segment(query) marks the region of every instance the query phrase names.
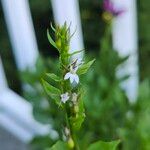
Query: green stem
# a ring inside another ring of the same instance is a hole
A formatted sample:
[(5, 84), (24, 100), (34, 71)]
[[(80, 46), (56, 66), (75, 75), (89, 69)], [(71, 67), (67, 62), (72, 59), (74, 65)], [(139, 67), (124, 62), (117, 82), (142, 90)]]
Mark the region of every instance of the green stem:
[(77, 141), (77, 138), (75, 133), (72, 129), (72, 137), (75, 144), (74, 150), (80, 150), (79, 145)]
[[(112, 26), (112, 22), (108, 24), (107, 23), (104, 34), (101, 40), (101, 49), (109, 50), (110, 47), (112, 47), (111, 32)], [(99, 54), (100, 56), (101, 54), (101, 50)]]
[(73, 140), (75, 145), (73, 149), (70, 150), (80, 150), (77, 140), (75, 131), (73, 129), (69, 120), (69, 116), (66, 105), (65, 107), (66, 117), (66, 122), (68, 129), (69, 127), (70, 132), (70, 136), (71, 136)]

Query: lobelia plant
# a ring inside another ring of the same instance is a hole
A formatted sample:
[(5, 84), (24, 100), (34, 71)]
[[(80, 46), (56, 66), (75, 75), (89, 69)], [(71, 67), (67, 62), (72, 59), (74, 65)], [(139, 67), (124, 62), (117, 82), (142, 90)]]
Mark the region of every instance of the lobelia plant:
[[(46, 73), (47, 77), (46, 79), (42, 79), (42, 83), (44, 88), (46, 92), (55, 102), (58, 107), (58, 111), (62, 111), (62, 121), (60, 125), (61, 130), (62, 128), (62, 133), (61, 140), (51, 147), (50, 150), (80, 150), (81, 144), (80, 146), (79, 141), (80, 140), (82, 144), (82, 139), (78, 139), (79, 129), (80, 129), (85, 117), (85, 112), (83, 100), (84, 92), (84, 88), (83, 90), (82, 85), (80, 82), (80, 76), (85, 74), (89, 69), (94, 62), (96, 60), (94, 59), (88, 62), (84, 62), (81, 58), (72, 59), (74, 55), (81, 52), (82, 51), (78, 51), (71, 53), (70, 52), (69, 45), (71, 38), (74, 34), (70, 35), (70, 30), (66, 23), (61, 27), (57, 25), (55, 29), (53, 26), (51, 26), (55, 34), (55, 42), (50, 35), (48, 30), (47, 32), (48, 38), (50, 43), (58, 50), (59, 54), (59, 72), (60, 76), (57, 75), (53, 73)], [(118, 141), (108, 142), (110, 143), (99, 141), (88, 146), (87, 150), (101, 150), (99, 149), (107, 150), (111, 150), (116, 148), (119, 143), (119, 139)], [(53, 81), (57, 83), (55, 86), (52, 85)]]

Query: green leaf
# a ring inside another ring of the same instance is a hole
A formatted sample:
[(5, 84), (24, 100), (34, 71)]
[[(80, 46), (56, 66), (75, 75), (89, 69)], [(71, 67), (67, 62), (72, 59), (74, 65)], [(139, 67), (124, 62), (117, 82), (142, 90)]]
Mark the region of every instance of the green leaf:
[(55, 142), (57, 143), (55, 144), (49, 149), (46, 150), (68, 150), (66, 143), (61, 141), (57, 141), (59, 142)]
[(82, 50), (76, 51), (68, 55), (71, 56), (72, 56), (81, 52), (85, 50), (84, 49)]
[(42, 83), (44, 88), (46, 92), (51, 98), (55, 100), (56, 104), (60, 105), (60, 99), (61, 91), (57, 88), (49, 84), (49, 83), (42, 79)]
[(96, 60), (94, 59), (90, 61), (89, 62), (84, 64), (78, 69), (77, 74), (80, 75), (85, 74), (94, 62)]
[(50, 25), (53, 31), (56, 32), (56, 29), (54, 28), (52, 23), (50, 23)]
[(54, 141), (53, 143), (53, 139), (51, 139), (49, 135), (46, 135), (42, 136), (38, 136), (34, 137), (30, 143), (30, 147), (31, 146), (30, 148), (33, 150), (45, 150), (50, 147), (51, 147), (52, 144), (53, 146)]
[(55, 81), (58, 82), (62, 81), (61, 80), (61, 78), (53, 73), (48, 73), (46, 74), (48, 78), (49, 77)]
[(50, 43), (52, 45), (59, 51), (57, 47), (55, 42), (54, 41), (51, 37), (49, 33), (49, 30), (47, 30), (47, 36)]
[(120, 140), (116, 140), (116, 141), (109, 142), (99, 141), (92, 144), (91, 144), (87, 150), (116, 150), (117, 147), (120, 142)]
[(76, 117), (71, 117), (69, 118), (71, 123), (74, 130), (79, 130), (80, 129), (85, 117), (85, 115), (83, 114), (81, 114)]

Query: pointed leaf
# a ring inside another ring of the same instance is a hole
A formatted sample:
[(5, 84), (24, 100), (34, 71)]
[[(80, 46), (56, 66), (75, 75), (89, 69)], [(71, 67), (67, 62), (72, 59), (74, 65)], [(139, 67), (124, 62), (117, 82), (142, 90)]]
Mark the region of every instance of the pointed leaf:
[(72, 56), (76, 54), (81, 53), (83, 51), (84, 51), (84, 49), (82, 50), (76, 51), (68, 55)]
[(61, 91), (57, 88), (51, 85), (47, 82), (44, 80), (42, 80), (42, 83), (44, 88), (46, 92), (51, 98), (55, 100), (56, 104), (60, 105), (60, 99)]
[(91, 144), (87, 150), (116, 150), (117, 147), (120, 142), (120, 140), (116, 140), (116, 141), (109, 142), (99, 141), (92, 144)]
[(48, 73), (46, 74), (48, 78), (49, 77), (55, 81), (58, 82), (62, 81), (61, 80), (61, 78), (53, 73)]
[(50, 25), (53, 31), (56, 32), (56, 29), (54, 28), (52, 23), (50, 23)]
[(50, 43), (52, 45), (58, 50), (58, 49), (55, 42), (54, 41), (51, 37), (49, 33), (49, 30), (47, 30), (47, 36)]
[(59, 142), (55, 142), (57, 143), (55, 144), (49, 149), (46, 150), (68, 150), (66, 143), (61, 141), (57, 141)]
[(78, 69), (77, 74), (80, 75), (85, 74), (94, 62), (95, 60), (94, 58), (91, 62), (90, 60), (89, 62), (84, 64)]

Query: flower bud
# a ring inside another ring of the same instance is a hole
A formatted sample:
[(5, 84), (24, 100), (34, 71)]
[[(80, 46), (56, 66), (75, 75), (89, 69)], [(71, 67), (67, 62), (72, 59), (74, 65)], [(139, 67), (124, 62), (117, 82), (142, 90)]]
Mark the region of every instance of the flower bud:
[(74, 107), (74, 113), (78, 113), (79, 111), (79, 107), (80, 106), (76, 105)]
[(73, 149), (75, 145), (73, 139), (70, 137), (67, 142), (68, 147), (71, 149)]
[(59, 48), (61, 48), (61, 41), (59, 40), (56, 41), (56, 46)]
[(109, 22), (113, 19), (113, 15), (112, 14), (108, 12), (104, 12), (102, 15), (102, 19), (103, 17), (104, 21)]

